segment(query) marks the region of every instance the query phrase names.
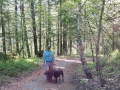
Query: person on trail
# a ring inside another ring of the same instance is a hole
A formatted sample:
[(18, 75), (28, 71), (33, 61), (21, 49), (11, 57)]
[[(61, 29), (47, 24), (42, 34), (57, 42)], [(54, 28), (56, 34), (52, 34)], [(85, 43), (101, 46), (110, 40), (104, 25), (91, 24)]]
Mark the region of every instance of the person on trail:
[[(49, 49), (52, 47), (48, 46), (47, 49), (43, 54), (43, 65), (45, 66), (45, 70), (48, 71), (50, 69), (50, 65), (55, 63), (54, 55), (52, 51)], [(49, 77), (46, 75), (46, 76), (47, 81)]]

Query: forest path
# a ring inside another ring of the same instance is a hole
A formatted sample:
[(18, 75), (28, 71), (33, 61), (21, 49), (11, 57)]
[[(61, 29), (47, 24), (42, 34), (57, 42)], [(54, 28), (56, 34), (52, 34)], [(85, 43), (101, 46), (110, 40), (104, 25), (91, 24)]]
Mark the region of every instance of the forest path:
[(17, 82), (15, 82), (6, 87), (5, 87), (0, 90), (74, 90), (72, 85), (70, 82), (71, 75), (72, 75), (75, 70), (73, 69), (77, 68), (77, 67), (80, 63), (80, 59), (78, 58), (56, 58), (56, 67), (57, 67), (61, 68), (64, 72), (64, 82), (57, 82), (59, 83), (50, 82), (46, 81), (46, 78), (44, 74), (43, 74), (45, 70), (43, 69), (45, 68), (40, 68), (37, 70), (32, 72), (32, 74), (24, 77), (20, 80)]

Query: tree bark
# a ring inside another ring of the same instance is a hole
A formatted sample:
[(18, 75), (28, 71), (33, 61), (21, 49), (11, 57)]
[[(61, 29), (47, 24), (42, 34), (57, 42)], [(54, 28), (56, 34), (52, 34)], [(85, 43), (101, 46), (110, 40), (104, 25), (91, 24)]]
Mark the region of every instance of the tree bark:
[(60, 54), (60, 43), (59, 38), (60, 40), (59, 36), (60, 38), (60, 30), (59, 26), (60, 28), (59, 21), (59, 10), (58, 12), (58, 24), (57, 29), (58, 27), (57, 36), (57, 56), (61, 55)]
[(30, 56), (31, 58), (30, 51), (28, 42), (28, 38), (26, 28), (25, 16), (24, 11), (24, 4), (22, 4), (22, 11), (23, 19), (24, 31), (24, 39), (26, 46), (27, 50), (26, 50), (29, 58)]
[(42, 18), (41, 12), (42, 12), (41, 8), (42, 10), (41, 4), (41, 0), (39, 0), (40, 9), (39, 12), (40, 12), (39, 17), (39, 52), (41, 52), (41, 46), (42, 48), (41, 41), (41, 35), (42, 37), (41, 32), (42, 24), (41, 26), (42, 21), (41, 16)]
[[(6, 54), (6, 48), (5, 35), (5, 25), (4, 18), (5, 17), (1, 16), (2, 28), (2, 36), (3, 48), (3, 53)], [(2, 4), (1, 5), (1, 15), (3, 15)], [(4, 60), (6, 63), (6, 57), (5, 55)]]
[(51, 28), (51, 21), (50, 16), (51, 18), (50, 14), (51, 16), (50, 11), (50, 0), (48, 0), (48, 39), (47, 37), (48, 41), (47, 44), (48, 42), (47, 46), (50, 45), (51, 47), (51, 34), (50, 36)]
[(60, 0), (60, 55), (64, 54), (63, 53), (62, 46), (63, 48), (62, 39), (62, 34), (63, 36), (62, 31), (62, 16), (61, 12), (62, 4), (62, 0)]
[(83, 71), (84, 71), (87, 77), (88, 78), (92, 78), (92, 74), (90, 69), (87, 64), (86, 60), (84, 56), (84, 48), (82, 42), (81, 29), (81, 19), (80, 15), (81, 13), (80, 9), (81, 7), (81, 3), (79, 3), (78, 6), (79, 11), (77, 12), (79, 12), (78, 17), (78, 43), (79, 49), (80, 53), (79, 51), (80, 55), (80, 59), (83, 67)]
[(31, 9), (32, 21), (33, 32), (33, 36), (34, 46), (34, 52), (36, 56), (37, 54), (38, 49), (36, 48), (38, 48), (37, 45), (37, 40), (36, 29), (36, 25), (35, 16), (34, 5), (34, 1), (32, 0), (31, 3)]
[(64, 54), (67, 54), (67, 35), (66, 31), (67, 27), (67, 23), (64, 23), (64, 27), (63, 34), (63, 50)]
[(17, 12), (17, 0), (15, 0), (15, 33), (16, 45), (16, 53), (19, 53), (19, 46), (18, 33), (18, 25), (17, 27), (18, 23)]
[(102, 88), (104, 85), (102, 82), (103, 82), (103, 78), (100, 66), (99, 55), (99, 51), (100, 37), (102, 29), (102, 18), (104, 10), (105, 0), (102, 0), (102, 6), (100, 14), (99, 25), (98, 32), (98, 36), (96, 46), (96, 72), (97, 70), (100, 77), (101, 84)]

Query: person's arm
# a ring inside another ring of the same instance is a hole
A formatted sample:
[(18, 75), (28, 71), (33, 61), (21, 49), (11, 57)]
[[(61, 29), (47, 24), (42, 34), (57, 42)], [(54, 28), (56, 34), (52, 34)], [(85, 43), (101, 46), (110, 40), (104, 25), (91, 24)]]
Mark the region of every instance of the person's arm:
[(45, 56), (46, 50), (43, 54), (43, 62), (44, 66), (46, 62), (45, 60)]
[(55, 63), (55, 59), (54, 54), (52, 51), (53, 57), (53, 63)]

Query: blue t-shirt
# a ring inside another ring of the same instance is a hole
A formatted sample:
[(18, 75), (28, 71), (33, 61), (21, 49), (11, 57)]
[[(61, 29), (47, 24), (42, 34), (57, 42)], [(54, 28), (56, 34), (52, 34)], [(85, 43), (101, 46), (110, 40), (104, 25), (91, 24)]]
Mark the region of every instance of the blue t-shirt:
[(51, 62), (53, 59), (53, 53), (52, 52), (47, 50), (45, 53), (45, 59), (47, 62)]

